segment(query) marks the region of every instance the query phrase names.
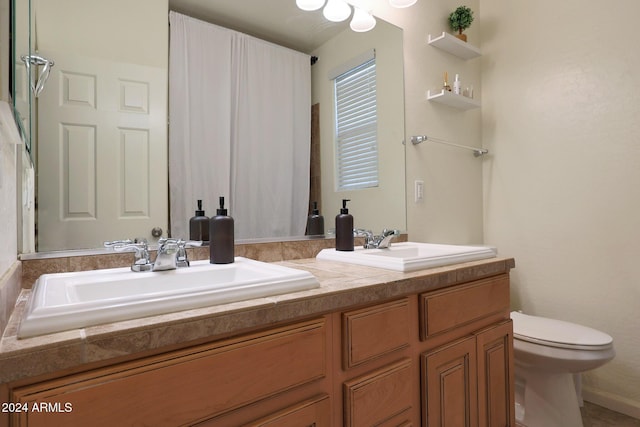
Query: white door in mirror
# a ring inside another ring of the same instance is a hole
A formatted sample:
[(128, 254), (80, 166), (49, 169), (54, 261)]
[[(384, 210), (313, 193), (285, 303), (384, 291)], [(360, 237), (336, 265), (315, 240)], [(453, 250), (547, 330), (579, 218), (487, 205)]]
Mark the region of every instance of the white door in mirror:
[(167, 69), (114, 62), (54, 51), (45, 53), (56, 61), (56, 67), (52, 70), (49, 83), (38, 99), (39, 116), (38, 127), (38, 251), (101, 247), (103, 242), (122, 236), (156, 241), (150, 232), (155, 225), (167, 230), (167, 145), (166, 104)]

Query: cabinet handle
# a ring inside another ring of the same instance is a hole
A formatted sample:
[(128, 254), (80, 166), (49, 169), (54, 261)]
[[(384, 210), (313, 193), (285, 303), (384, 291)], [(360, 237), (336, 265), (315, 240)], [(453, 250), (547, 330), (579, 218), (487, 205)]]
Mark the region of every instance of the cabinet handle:
[(316, 422), (314, 422), (307, 427), (316, 427)]

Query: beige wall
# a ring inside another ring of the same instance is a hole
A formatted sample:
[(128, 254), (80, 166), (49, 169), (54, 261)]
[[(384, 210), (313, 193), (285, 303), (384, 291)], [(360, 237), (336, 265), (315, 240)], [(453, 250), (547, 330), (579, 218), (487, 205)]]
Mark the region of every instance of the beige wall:
[(640, 3), (635, 0), (620, 0), (613, 2), (554, 1), (520, 2), (481, 0), (483, 117), (482, 121), (483, 143), (492, 153), (492, 159), (484, 163), (485, 242), (497, 246), (501, 253), (515, 256), (516, 262), (512, 285), (514, 306), (530, 313), (572, 321), (603, 330), (613, 336), (617, 355), (611, 363), (585, 376), (586, 397), (640, 418), (640, 280), (637, 266), (640, 261), (640, 109), (640, 62), (636, 26)]
[[(460, 74), (463, 85), (474, 85), (475, 97), (482, 100), (479, 59), (465, 61), (427, 44), (428, 34), (435, 36), (449, 30), (447, 16), (461, 3), (451, 0), (427, 1), (421, 0), (409, 9), (392, 9), (386, 0), (375, 0), (373, 10), (376, 15), (404, 29), (405, 105), (406, 137), (408, 141), (412, 135), (426, 135), (469, 146), (481, 146), (481, 109), (463, 111), (426, 101), (426, 90), (441, 89), (443, 72), (448, 72), (451, 83), (455, 74)], [(483, 159), (474, 157), (471, 152), (434, 143), (425, 143), (415, 146), (408, 142), (406, 150), (407, 208), (407, 226), (411, 240), (447, 243), (481, 243), (483, 239), (482, 214), (482, 167)], [(414, 203), (414, 180), (423, 180), (425, 184), (425, 194), (423, 203)], [(480, 46), (480, 26), (475, 24), (467, 32), (470, 43)], [(478, 11), (478, 0), (465, 2), (473, 10)]]
[[(480, 241), (497, 246), (500, 254), (517, 258), (513, 276), (513, 307), (532, 313), (581, 323), (608, 332), (614, 338), (618, 357), (609, 364), (585, 376), (585, 395), (588, 399), (640, 418), (640, 311), (640, 279), (637, 273), (640, 245), (636, 230), (640, 229), (640, 105), (635, 94), (640, 92), (640, 61), (633, 21), (640, 11), (640, 4), (634, 0), (620, 0), (614, 7), (609, 3), (571, 1), (511, 2), (484, 0), (466, 3), (476, 12), (476, 21), (468, 31), (469, 41), (482, 49), (483, 57), (462, 63), (426, 45), (426, 35), (447, 29), (444, 17), (460, 3), (447, 0), (418, 2), (409, 12), (389, 8), (384, 0), (375, 0), (374, 13), (404, 29), (406, 136), (425, 133), (469, 145), (483, 146), (492, 152), (483, 160), (446, 147), (430, 146), (407, 147), (408, 228), (410, 240), (438, 242), (471, 243)], [(460, 72), (466, 82), (472, 83), (482, 103), (482, 110), (459, 113), (424, 101), (424, 91), (439, 84), (441, 71)], [(426, 203), (415, 205), (411, 196), (414, 179), (425, 179)]]
[[(121, 62), (167, 68), (168, 30), (168, 0), (113, 0), (98, 2), (88, 2), (84, 0), (31, 0), (36, 16), (41, 15), (47, 19), (36, 19), (37, 31), (37, 38), (36, 42), (38, 49), (45, 51), (54, 51), (62, 46), (77, 55), (105, 59), (111, 59)], [(105, 38), (103, 34), (110, 34), (111, 38)]]

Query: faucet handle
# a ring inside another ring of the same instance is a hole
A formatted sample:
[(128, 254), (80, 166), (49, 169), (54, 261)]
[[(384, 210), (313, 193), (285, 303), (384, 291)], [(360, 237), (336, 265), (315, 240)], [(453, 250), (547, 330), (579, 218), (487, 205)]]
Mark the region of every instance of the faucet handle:
[(354, 235), (358, 237), (365, 237), (365, 241), (363, 247), (366, 249), (376, 248), (375, 241), (375, 237), (372, 231), (363, 229), (354, 229)]
[(116, 246), (120, 246), (134, 243), (134, 241), (130, 239), (125, 239), (123, 240), (105, 241), (104, 243), (104, 247), (107, 248), (111, 248)]
[(203, 242), (201, 241), (185, 241), (181, 240), (178, 244), (178, 250), (176, 260), (177, 267), (187, 267), (191, 264), (188, 259), (186, 248), (189, 247), (198, 247), (202, 246)]
[(183, 239), (169, 238), (163, 238), (165, 237), (158, 239), (158, 244), (159, 248), (161, 248), (167, 245), (179, 245), (182, 240)]
[(364, 229), (354, 229), (354, 236), (359, 237), (365, 237), (369, 238), (373, 236), (373, 235), (372, 231)]
[(121, 252), (134, 251), (135, 260), (131, 268), (132, 270), (137, 272), (144, 271), (150, 271), (152, 267), (150, 260), (148, 249), (148, 245), (145, 240), (135, 243), (128, 239), (126, 240), (120, 240), (104, 243), (104, 247), (111, 248), (117, 252)]

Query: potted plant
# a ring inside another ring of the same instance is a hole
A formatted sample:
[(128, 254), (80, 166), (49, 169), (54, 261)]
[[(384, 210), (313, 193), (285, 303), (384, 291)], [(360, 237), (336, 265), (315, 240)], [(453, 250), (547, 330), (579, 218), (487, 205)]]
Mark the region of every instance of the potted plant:
[(473, 11), (469, 7), (465, 6), (459, 6), (455, 11), (450, 14), (449, 18), (449, 22), (451, 27), (454, 31), (458, 31), (457, 37), (462, 40), (466, 42), (468, 37), (462, 32), (469, 27), (473, 21)]

